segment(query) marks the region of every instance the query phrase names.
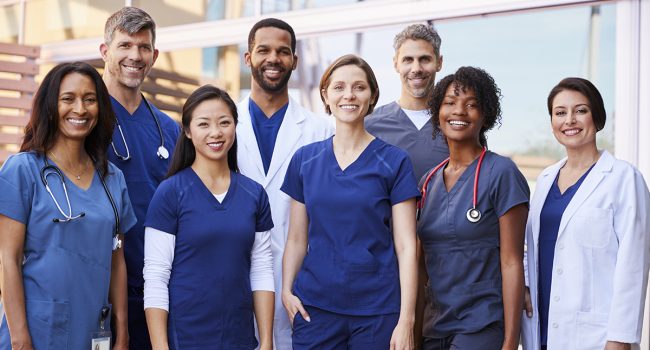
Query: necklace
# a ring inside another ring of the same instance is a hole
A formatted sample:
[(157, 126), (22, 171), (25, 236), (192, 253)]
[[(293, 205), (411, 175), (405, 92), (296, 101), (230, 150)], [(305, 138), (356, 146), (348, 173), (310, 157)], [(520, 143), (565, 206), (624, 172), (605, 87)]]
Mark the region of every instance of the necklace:
[(75, 175), (75, 172), (68, 168), (63, 165), (63, 162), (59, 161), (59, 159), (51, 152), (50, 151), (50, 155), (57, 164), (58, 165), (66, 171), (74, 175), (77, 181), (80, 181), (82, 177), (87, 171), (90, 165), (90, 163), (89, 159), (85, 161), (85, 165), (82, 171), (79, 173)]

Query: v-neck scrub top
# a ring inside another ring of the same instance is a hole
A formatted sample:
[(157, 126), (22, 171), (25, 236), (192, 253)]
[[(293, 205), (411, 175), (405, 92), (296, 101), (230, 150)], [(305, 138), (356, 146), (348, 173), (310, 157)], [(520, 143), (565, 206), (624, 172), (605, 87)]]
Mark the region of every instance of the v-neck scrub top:
[[(115, 216), (111, 205), (98, 174), (94, 173), (90, 187), (85, 190), (77, 186), (64, 175), (63, 176), (74, 215), (84, 212), (86, 216), (67, 222), (54, 223), (52, 218), (63, 218), (41, 180), (40, 171), (45, 165), (44, 156), (31, 152), (17, 154), (9, 158), (0, 171), (0, 214), (25, 224), (24, 260), (22, 272), (27, 322), (34, 349), (87, 349), (91, 347), (92, 333), (99, 331), (99, 320), (102, 308), (108, 304)], [(108, 175), (104, 177), (106, 185), (114, 200), (120, 219), (120, 232), (125, 232), (135, 224), (135, 218), (121, 171), (109, 162)], [(68, 209), (60, 178), (51, 174), (47, 179), (52, 192), (64, 212)], [(0, 349), (4, 350), (12, 348), (6, 318), (0, 326)], [(5, 239), (3, 233), (0, 229), (0, 239)], [(54, 161), (48, 160), (50, 165), (56, 165)]]
[(333, 151), (333, 137), (305, 146), (296, 152), (290, 163), (281, 190), (295, 200), (305, 204), (309, 220), (308, 229), (308, 250), (293, 286), (293, 291), (303, 304), (346, 315), (377, 315), (400, 312), (400, 286), (397, 260), (395, 255), (393, 238), (389, 225), (392, 213), (392, 206), (419, 195), (410, 160), (405, 152), (377, 138), (373, 139), (359, 157), (344, 170), (340, 168)]
[(368, 132), (386, 142), (402, 149), (407, 152), (413, 165), (415, 177), (418, 180), (430, 169), (445, 159), (449, 156), (449, 152), (447, 144), (443, 135), (441, 134), (434, 139), (432, 135), (434, 127), (430, 120), (423, 127), (418, 129), (397, 102), (392, 102), (388, 104), (377, 108), (373, 111), (373, 114), (365, 118), (365, 126)]
[(253, 302), (250, 278), (251, 254), (256, 233), (270, 230), (273, 226), (268, 198), (262, 186), (239, 173), (231, 172), (230, 185), (224, 200), (220, 203), (204, 184), (192, 168), (188, 167), (162, 182), (151, 201), (145, 225), (176, 236), (174, 254), (169, 282), (169, 306), (168, 329), (169, 345), (171, 349), (252, 349), (257, 346), (253, 320)]
[[(180, 133), (180, 125), (150, 103), (151, 112), (143, 100), (132, 115), (115, 99), (111, 96), (112, 106), (132, 157), (128, 160), (123, 160), (117, 157), (110, 145), (107, 150), (108, 159), (123, 171), (137, 220), (136, 224), (125, 237), (124, 248), (125, 259), (127, 267), (128, 285), (131, 289), (141, 290), (144, 282), (142, 273), (144, 262), (144, 222), (148, 207), (156, 189), (165, 176), (170, 164), (174, 147)], [(157, 155), (157, 150), (161, 143), (160, 135), (155, 121), (152, 112), (155, 114), (163, 134), (165, 148), (170, 152), (170, 158), (161, 160)], [(112, 138), (113, 143), (120, 155), (126, 156), (127, 152), (121, 135), (116, 125)], [(135, 295), (141, 299), (143, 295)]]
[(461, 333), (474, 333), (495, 322), (503, 321), (502, 287), (499, 245), (500, 239), (499, 218), (514, 206), (529, 202), (529, 188), (524, 177), (511, 160), (489, 151), (485, 155), (479, 175), (477, 208), (481, 211), (482, 217), (477, 223), (470, 223), (466, 217), (467, 210), (472, 207), (475, 171), (478, 159), (468, 166), (448, 193), (444, 181), (443, 169), (439, 170), (430, 180), (424, 205), (417, 228), (424, 252), (434, 313), (432, 323), (426, 325), (423, 333), (425, 337), (438, 338)]

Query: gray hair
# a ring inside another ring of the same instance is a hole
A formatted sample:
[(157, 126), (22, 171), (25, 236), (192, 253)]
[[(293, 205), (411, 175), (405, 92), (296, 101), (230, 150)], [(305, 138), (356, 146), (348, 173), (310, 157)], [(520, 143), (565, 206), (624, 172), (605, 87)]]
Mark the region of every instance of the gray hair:
[(411, 24), (395, 36), (393, 44), (396, 54), (399, 49), (406, 40), (423, 40), (429, 42), (433, 47), (436, 58), (440, 58), (440, 53), (441, 39), (434, 27), (422, 24)]
[(134, 7), (125, 7), (112, 14), (107, 20), (105, 25), (104, 36), (105, 44), (109, 45), (112, 42), (115, 30), (117, 30), (132, 35), (144, 30), (150, 30), (152, 34), (152, 44), (155, 44), (155, 33), (156, 25), (151, 16), (141, 9)]

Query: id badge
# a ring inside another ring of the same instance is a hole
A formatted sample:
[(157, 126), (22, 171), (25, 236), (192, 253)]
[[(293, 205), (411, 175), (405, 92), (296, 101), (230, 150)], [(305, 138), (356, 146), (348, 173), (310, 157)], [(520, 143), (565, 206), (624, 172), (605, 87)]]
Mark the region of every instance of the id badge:
[(103, 306), (100, 312), (99, 323), (99, 331), (92, 334), (91, 350), (111, 350), (111, 333), (110, 328), (106, 327), (105, 323), (110, 313), (110, 306)]
[(111, 348), (111, 332), (109, 331), (103, 331), (99, 332), (93, 333), (91, 350), (110, 350)]

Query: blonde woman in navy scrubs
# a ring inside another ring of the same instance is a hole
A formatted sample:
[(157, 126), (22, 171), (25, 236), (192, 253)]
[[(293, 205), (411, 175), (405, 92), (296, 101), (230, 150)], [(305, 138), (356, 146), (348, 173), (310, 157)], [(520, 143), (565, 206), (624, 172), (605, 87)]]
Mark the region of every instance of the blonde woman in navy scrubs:
[(327, 70), (320, 81), (321, 97), (326, 106), (326, 112), (333, 115), (336, 121), (336, 135), (326, 140), (305, 146), (298, 150), (292, 159), (281, 189), (291, 197), (289, 233), (283, 260), (282, 300), (293, 325), (293, 349), (412, 349), (417, 276), (415, 222), (415, 201), (419, 195), (411, 164), (405, 152), (374, 137), (365, 130), (364, 120), (376, 104), (379, 92), (374, 73), (365, 61), (353, 54), (338, 58)]
[(565, 147), (567, 157), (543, 171), (538, 178), (535, 193), (532, 200), (527, 228), (527, 284), (532, 298), (526, 298), (527, 313), (522, 322), (522, 337), (525, 350), (554, 349), (631, 349), (631, 344), (640, 344), (650, 256), (650, 221), (648, 215), (650, 208), (650, 194), (643, 178), (638, 170), (628, 163), (617, 159), (605, 150), (597, 150), (596, 133), (605, 127), (606, 114), (602, 98), (596, 87), (589, 81), (579, 78), (565, 78), (551, 90), (547, 102), (553, 134), (559, 143)]
[(237, 121), (237, 108), (226, 92), (207, 84), (191, 94), (183, 108), (182, 119), (183, 131), (177, 143), (168, 177), (158, 188), (150, 204), (145, 225), (144, 305), (153, 349), (255, 349), (258, 345), (255, 335), (253, 314), (258, 322), (260, 349), (271, 350), (274, 301), (274, 284), (269, 230), (273, 227), (267, 195), (261, 185), (238, 173), (235, 128)]
[(425, 175), (421, 182), (423, 195), (417, 229), (424, 253), (433, 318), (423, 327), (424, 349), (518, 349), (524, 276), (522, 262), (529, 190), (526, 180), (511, 160), (487, 150), (486, 132), (494, 127), (500, 120), (500, 92), (491, 76), (480, 68), (462, 67), (453, 74), (442, 79), (435, 87), (429, 103), (433, 122), (445, 137), (449, 146), (450, 157)]

